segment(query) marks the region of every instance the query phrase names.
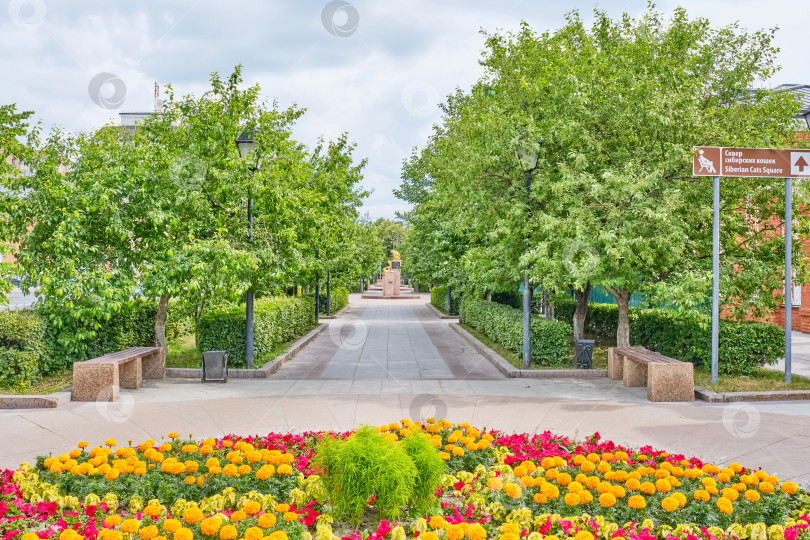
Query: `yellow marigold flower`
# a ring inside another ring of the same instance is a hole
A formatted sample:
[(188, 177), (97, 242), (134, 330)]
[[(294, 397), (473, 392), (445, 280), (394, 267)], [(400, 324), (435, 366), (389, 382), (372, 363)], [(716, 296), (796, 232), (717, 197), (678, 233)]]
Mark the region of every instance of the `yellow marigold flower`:
[(593, 501), (593, 496), (591, 492), (589, 491), (582, 491), (577, 494), (579, 497), (580, 503), (585, 504), (587, 504)]
[(500, 491), (503, 487), (503, 481), (498, 477), (494, 477), (488, 479), (486, 484), (488, 489), (492, 491)]
[(716, 503), (717, 508), (722, 512), (726, 514), (731, 514), (733, 510), (733, 506), (732, 501), (724, 497), (719, 497)]
[(239, 475), (242, 475), (249, 474), (252, 470), (251, 466), (246, 464), (245, 464), (238, 466), (238, 471)]
[(132, 534), (137, 532), (140, 526), (140, 522), (135, 519), (131, 518), (123, 521), (120, 525), (120, 531), (127, 533)]
[(219, 531), (221, 524), (219, 518), (210, 517), (202, 520), (200, 524), (200, 529), (203, 535), (210, 536), (215, 534)]
[(442, 451), (443, 452), (439, 452), (439, 456), (442, 460), (447, 461), (449, 460), (451, 456), (450, 455), (449, 453)]
[(559, 495), (559, 488), (551, 483), (544, 483), (541, 487), (541, 492), (545, 495), (550, 499), (556, 499)]
[(59, 540), (81, 540), (82, 536), (73, 529), (64, 529), (59, 536)]
[(519, 478), (527, 475), (529, 471), (528, 472), (527, 468), (522, 466), (523, 465), (517, 465), (513, 470), (513, 474), (517, 477)]
[(641, 484), (639, 480), (635, 478), (629, 478), (625, 483), (625, 485), (627, 489), (635, 491), (635, 490), (639, 490), (641, 486)]
[(290, 475), (294, 474), (292, 468), (289, 464), (285, 463), (278, 466), (277, 471), (278, 474)]
[(539, 504), (543, 504), (547, 502), (548, 501), (548, 497), (544, 494), (540, 492), (534, 494), (533, 499), (534, 502)]
[(670, 483), (665, 479), (658, 479), (655, 484), (655, 488), (658, 492), (665, 493), (671, 491), (672, 487)]
[(23, 534), (20, 540), (39, 540), (39, 538), (37, 534), (32, 532), (28, 532), (28, 533)]
[(260, 540), (264, 535), (264, 531), (260, 527), (254, 526), (255, 527), (250, 527), (245, 531), (244, 536), (245, 540)]
[(731, 477), (726, 473), (722, 472), (717, 475), (717, 481), (725, 483), (730, 481)]
[(275, 508), (275, 512), (282, 513), (282, 514), (289, 511), (291, 506), (285, 503), (278, 503)]
[(677, 498), (670, 496), (663, 498), (661, 504), (662, 508), (668, 512), (671, 512), (679, 508), (679, 502)]
[(556, 480), (558, 484), (564, 487), (568, 485), (572, 480), (571, 476), (567, 473), (559, 473), (561, 474), (557, 475)]
[(774, 488), (773, 484), (767, 481), (761, 481), (758, 486), (759, 490), (763, 493), (769, 493), (773, 492)]
[(180, 527), (173, 535), (173, 540), (193, 540), (194, 536), (192, 531), (185, 527)]
[(453, 455), (461, 457), (462, 456), (465, 454), (464, 449), (463, 449), (459, 447), (455, 447), (454, 449), (453, 447), (452, 453)]
[(230, 515), (230, 520), (236, 522), (242, 521), (243, 520), (247, 518), (247, 514), (243, 511), (241, 510), (237, 510)]
[(618, 485), (613, 485), (611, 488), (610, 492), (616, 499), (622, 498), (626, 496), (626, 492), (624, 488), (622, 486)]
[(580, 482), (575, 480), (575, 481), (570, 482), (567, 487), (568, 492), (573, 493), (578, 493), (582, 491), (583, 491), (584, 487)]
[(755, 502), (760, 500), (760, 495), (758, 491), (753, 489), (752, 489), (745, 491), (744, 495), (745, 499), (751, 502)]
[(122, 521), (121, 515), (110, 515), (104, 519), (104, 526), (111, 528), (118, 526)]
[(431, 518), (429, 522), (430, 527), (436, 529), (442, 529), (446, 527), (447, 523), (443, 516), (436, 515)]
[(578, 531), (574, 537), (574, 540), (594, 540), (594, 536), (591, 532), (585, 531)]
[(142, 540), (151, 540), (155, 538), (159, 534), (158, 528), (154, 525), (151, 525), (144, 527), (139, 530), (138, 535)]
[(203, 513), (201, 509), (195, 506), (191, 506), (182, 513), (182, 517), (185, 522), (191, 524), (195, 524), (199, 522), (204, 518)]
[(724, 497), (728, 499), (733, 502), (737, 500), (739, 496), (739, 492), (737, 490), (730, 488), (724, 488), (721, 492), (723, 497)]
[(564, 496), (564, 501), (566, 505), (571, 506), (577, 506), (580, 502), (579, 494), (570, 492)]
[(274, 513), (265, 513), (260, 515), (258, 519), (258, 523), (259, 527), (266, 529), (275, 526), (277, 519)]
[(155, 517), (160, 515), (163, 509), (158, 505), (150, 504), (145, 507), (143, 511), (144, 514), (150, 517)]
[(270, 534), (268, 538), (271, 540), (289, 540), (288, 537), (287, 533), (283, 530), (277, 530)]
[(116, 440), (112, 438), (109, 438), (105, 440), (104, 444), (107, 446), (112, 447), (117, 446), (117, 442)]
[(609, 492), (605, 492), (600, 495), (598, 500), (601, 506), (606, 507), (610, 507), (614, 506), (616, 502), (616, 498), (613, 494)]
[(644, 509), (646, 506), (646, 501), (643, 496), (639, 495), (634, 495), (628, 498), (628, 506), (633, 509)]
[(182, 527), (182, 523), (178, 520), (173, 518), (171, 518), (164, 521), (163, 526), (164, 531), (170, 534), (172, 534)]
[(177, 432), (170, 432), (169, 434), (168, 432), (168, 437), (173, 439), (178, 437), (179, 436)]
[(782, 491), (788, 494), (789, 495), (794, 495), (798, 490), (798, 485), (795, 483), (788, 481), (789, 482), (784, 482), (781, 486)]
[(465, 535), (464, 530), (462, 526), (457, 524), (453, 524), (448, 526), (445, 530), (445, 535), (448, 540), (461, 540)]
[(232, 540), (236, 538), (238, 534), (238, 531), (236, 527), (232, 525), (226, 525), (219, 531), (219, 536), (221, 540)]
[(485, 529), (478, 523), (473, 523), (469, 528), (467, 535), (471, 540), (485, 540), (487, 535)]
[(589, 473), (594, 471), (597, 467), (591, 462), (586, 460), (580, 465), (580, 469), (585, 473)]
[(235, 477), (239, 475), (238, 469), (236, 465), (229, 463), (223, 467), (222, 472), (226, 477)]
[(640, 490), (645, 493), (649, 495), (652, 495), (656, 493), (656, 485), (651, 482), (643, 482), (640, 486)]
[(261, 505), (258, 501), (250, 500), (252, 501), (247, 501), (244, 505), (242, 509), (246, 514), (251, 516), (257, 514), (261, 511)]
[(292, 522), (297, 521), (299, 518), (299, 514), (292, 512), (286, 512), (283, 514), (283, 518), (285, 521)]
[(520, 486), (514, 483), (507, 483), (503, 485), (503, 490), (506, 495), (513, 499), (519, 498), (522, 494), (522, 490), (521, 490)]

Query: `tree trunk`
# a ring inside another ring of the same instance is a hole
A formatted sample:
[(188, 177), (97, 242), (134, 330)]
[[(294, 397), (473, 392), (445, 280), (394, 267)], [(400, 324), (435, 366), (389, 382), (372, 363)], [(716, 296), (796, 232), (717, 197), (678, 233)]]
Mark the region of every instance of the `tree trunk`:
[(590, 282), (588, 282), (582, 290), (575, 290), (574, 293), (576, 300), (576, 308), (573, 317), (573, 332), (575, 340), (584, 339), (584, 328), (588, 310), (588, 299), (591, 288)]
[(631, 292), (621, 288), (611, 291), (618, 304), (617, 347), (630, 347), (630, 342), (629, 337), (630, 333), (629, 312), (629, 304)]
[(489, 302), (491, 302), (492, 297), (492, 293), (491, 291), (487, 291), (486, 300)]
[(164, 295), (160, 297), (157, 312), (155, 326), (155, 342), (157, 347), (163, 348), (168, 356), (168, 350), (166, 338), (166, 323), (168, 315), (168, 311), (169, 295)]

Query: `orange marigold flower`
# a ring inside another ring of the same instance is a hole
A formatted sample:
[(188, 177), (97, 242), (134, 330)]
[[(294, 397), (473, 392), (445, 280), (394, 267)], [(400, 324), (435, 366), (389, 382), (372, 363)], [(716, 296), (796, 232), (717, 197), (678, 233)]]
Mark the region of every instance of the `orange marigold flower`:
[(243, 509), (247, 515), (253, 515), (258, 514), (261, 510), (261, 504), (257, 501), (247, 501), (244, 506)]
[(245, 531), (244, 536), (245, 540), (259, 540), (264, 537), (264, 532), (262, 528), (255, 526), (254, 527), (250, 527)]
[(534, 502), (539, 504), (543, 504), (547, 502), (549, 498), (544, 494), (539, 492), (534, 494), (533, 499)]
[(733, 506), (732, 501), (724, 497), (719, 497), (716, 503), (717, 508), (722, 512), (726, 514), (731, 514), (733, 510)]
[(169, 434), (168, 432), (168, 437), (173, 439), (178, 437), (179, 436), (177, 432), (170, 432)]
[(118, 526), (122, 521), (121, 515), (110, 515), (104, 519), (104, 526), (110, 528)]
[(236, 527), (232, 525), (226, 525), (222, 527), (219, 533), (220, 540), (232, 540), (236, 538), (238, 534), (238, 531)]
[(574, 537), (574, 540), (594, 540), (594, 536), (591, 532), (587, 531), (578, 531)]
[(589, 491), (583, 491), (579, 493), (578, 494), (580, 501), (580, 503), (585, 504), (587, 504), (593, 501), (593, 496), (591, 492)]
[(758, 486), (759, 490), (763, 493), (769, 493), (773, 492), (775, 486), (771, 483), (766, 481), (761, 481)]
[(564, 501), (566, 505), (571, 506), (575, 506), (580, 503), (580, 499), (578, 493), (574, 493), (568, 492), (564, 497)]
[(123, 521), (120, 525), (120, 530), (126, 533), (133, 534), (137, 532), (140, 526), (140, 522), (138, 520), (130, 518)]
[(259, 516), (258, 521), (259, 526), (265, 529), (275, 526), (277, 519), (274, 513), (264, 513)]
[(293, 470), (292, 468), (289, 464), (285, 463), (278, 466), (277, 471), (278, 474), (289, 475), (293, 475)]
[(487, 488), (492, 491), (500, 491), (503, 487), (503, 482), (499, 477), (494, 477), (487, 480)]
[(182, 527), (182, 523), (178, 520), (174, 518), (171, 518), (164, 521), (163, 526), (164, 531), (170, 534), (172, 534)]
[(445, 519), (441, 516), (437, 515), (430, 518), (429, 524), (431, 528), (438, 529), (443, 529), (447, 525)]
[(287, 533), (283, 530), (277, 530), (270, 534), (268, 538), (270, 539), (268, 540), (289, 540), (288, 537)]
[(109, 438), (104, 441), (104, 443), (105, 445), (111, 447), (117, 446), (117, 441), (113, 438)]
[(755, 502), (760, 500), (761, 496), (757, 490), (750, 489), (745, 492), (745, 499), (751, 502)]
[(445, 530), (445, 535), (448, 540), (461, 540), (465, 535), (464, 530), (462, 526), (457, 524), (453, 524), (448, 526)]
[(639, 495), (634, 495), (628, 498), (628, 506), (633, 509), (644, 509), (646, 506), (646, 501), (643, 496)]
[(282, 514), (289, 511), (291, 506), (285, 503), (278, 503), (275, 508), (275, 512), (282, 513)]
[(185, 510), (182, 514), (183, 520), (190, 524), (195, 524), (199, 522), (204, 518), (203, 513), (201, 509), (195, 506), (191, 506)]
[(784, 482), (781, 486), (782, 491), (788, 494), (789, 495), (794, 495), (798, 490), (798, 486), (796, 483), (787, 481), (789, 482)]
[(151, 540), (155, 538), (159, 534), (158, 528), (154, 525), (151, 525), (144, 527), (139, 530), (138, 535), (142, 540)]
[(668, 496), (663, 499), (661, 503), (662, 508), (668, 512), (671, 512), (679, 508), (680, 506), (678, 499), (672, 496)]
[(218, 518), (210, 517), (202, 520), (200, 524), (200, 529), (203, 535), (210, 536), (216, 534), (219, 530), (221, 526), (220, 520)]
[(467, 535), (471, 540), (485, 540), (487, 535), (486, 530), (478, 523), (473, 523), (469, 528)]
[(243, 520), (247, 518), (247, 514), (243, 511), (241, 510), (237, 510), (230, 515), (230, 520), (236, 522), (242, 521)]
[(513, 499), (519, 498), (522, 494), (522, 490), (521, 490), (520, 486), (514, 483), (507, 483), (503, 486), (503, 490), (506, 495)]
[(616, 501), (616, 497), (612, 493), (606, 492), (600, 495), (598, 500), (601, 506), (606, 507), (611, 507), (615, 505)]

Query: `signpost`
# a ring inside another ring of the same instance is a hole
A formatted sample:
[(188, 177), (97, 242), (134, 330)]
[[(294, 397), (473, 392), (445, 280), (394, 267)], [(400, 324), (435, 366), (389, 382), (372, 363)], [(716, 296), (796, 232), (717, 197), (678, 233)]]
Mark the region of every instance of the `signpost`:
[(791, 327), (792, 305), (792, 178), (810, 178), (810, 150), (787, 150), (752, 148), (710, 147), (696, 147), (693, 158), (693, 176), (713, 176), (713, 262), (712, 327), (712, 383), (716, 385), (718, 374), (719, 287), (719, 176), (781, 178), (785, 178), (785, 383), (791, 383)]

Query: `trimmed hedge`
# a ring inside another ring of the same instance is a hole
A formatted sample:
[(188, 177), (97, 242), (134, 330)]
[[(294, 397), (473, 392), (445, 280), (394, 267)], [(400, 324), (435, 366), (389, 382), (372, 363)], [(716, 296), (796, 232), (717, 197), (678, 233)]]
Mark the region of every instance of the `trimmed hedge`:
[[(349, 298), (349, 294), (348, 289), (340, 287), (342, 288), (335, 288), (331, 290), (331, 314), (333, 315), (348, 304)], [(327, 310), (326, 309), (327, 296), (325, 290), (321, 290), (319, 296), (319, 313), (322, 315), (326, 315)]]
[[(711, 317), (704, 315), (692, 316), (674, 310), (630, 308), (630, 340), (632, 345), (642, 346), (679, 360), (690, 362), (705, 370), (711, 369)], [(777, 325), (767, 323), (730, 321), (721, 319), (719, 327), (719, 348), (718, 369), (721, 374), (732, 375), (747, 375), (765, 364), (773, 364), (784, 355), (784, 330)], [(590, 304), (585, 327), (586, 332), (604, 339), (615, 339), (618, 322), (618, 306), (610, 304)], [(559, 319), (568, 321), (572, 320), (575, 303), (572, 299), (555, 302), (555, 314)]]
[[(254, 357), (259, 360), (277, 345), (288, 341), (307, 332), (316, 326), (314, 298), (309, 296), (299, 297), (282, 297), (263, 297), (254, 302)], [(246, 316), (244, 305), (237, 305), (210, 311), (201, 317), (197, 330), (197, 343), (201, 351), (214, 350), (227, 350), (229, 359), (229, 366), (238, 367), (245, 367)]]
[[(461, 317), (464, 322), (476, 328), (495, 341), (517, 354), (521, 354), (523, 345), (523, 316), (521, 310), (505, 305), (465, 296), (461, 309)], [(531, 359), (532, 363), (547, 366), (565, 364), (571, 360), (570, 345), (572, 329), (570, 324), (559, 321), (550, 321), (542, 317), (531, 316)]]
[(25, 388), (38, 382), (40, 378), (39, 362), (43, 354), (43, 337), (45, 326), (42, 319), (33, 312), (28, 310), (7, 310), (0, 312), (0, 386), (9, 387)]
[[(446, 313), (447, 307), (447, 287), (445, 286), (431, 288), (431, 304), (444, 313)], [(459, 297), (457, 293), (451, 293), (451, 313), (448, 315), (459, 315)]]

